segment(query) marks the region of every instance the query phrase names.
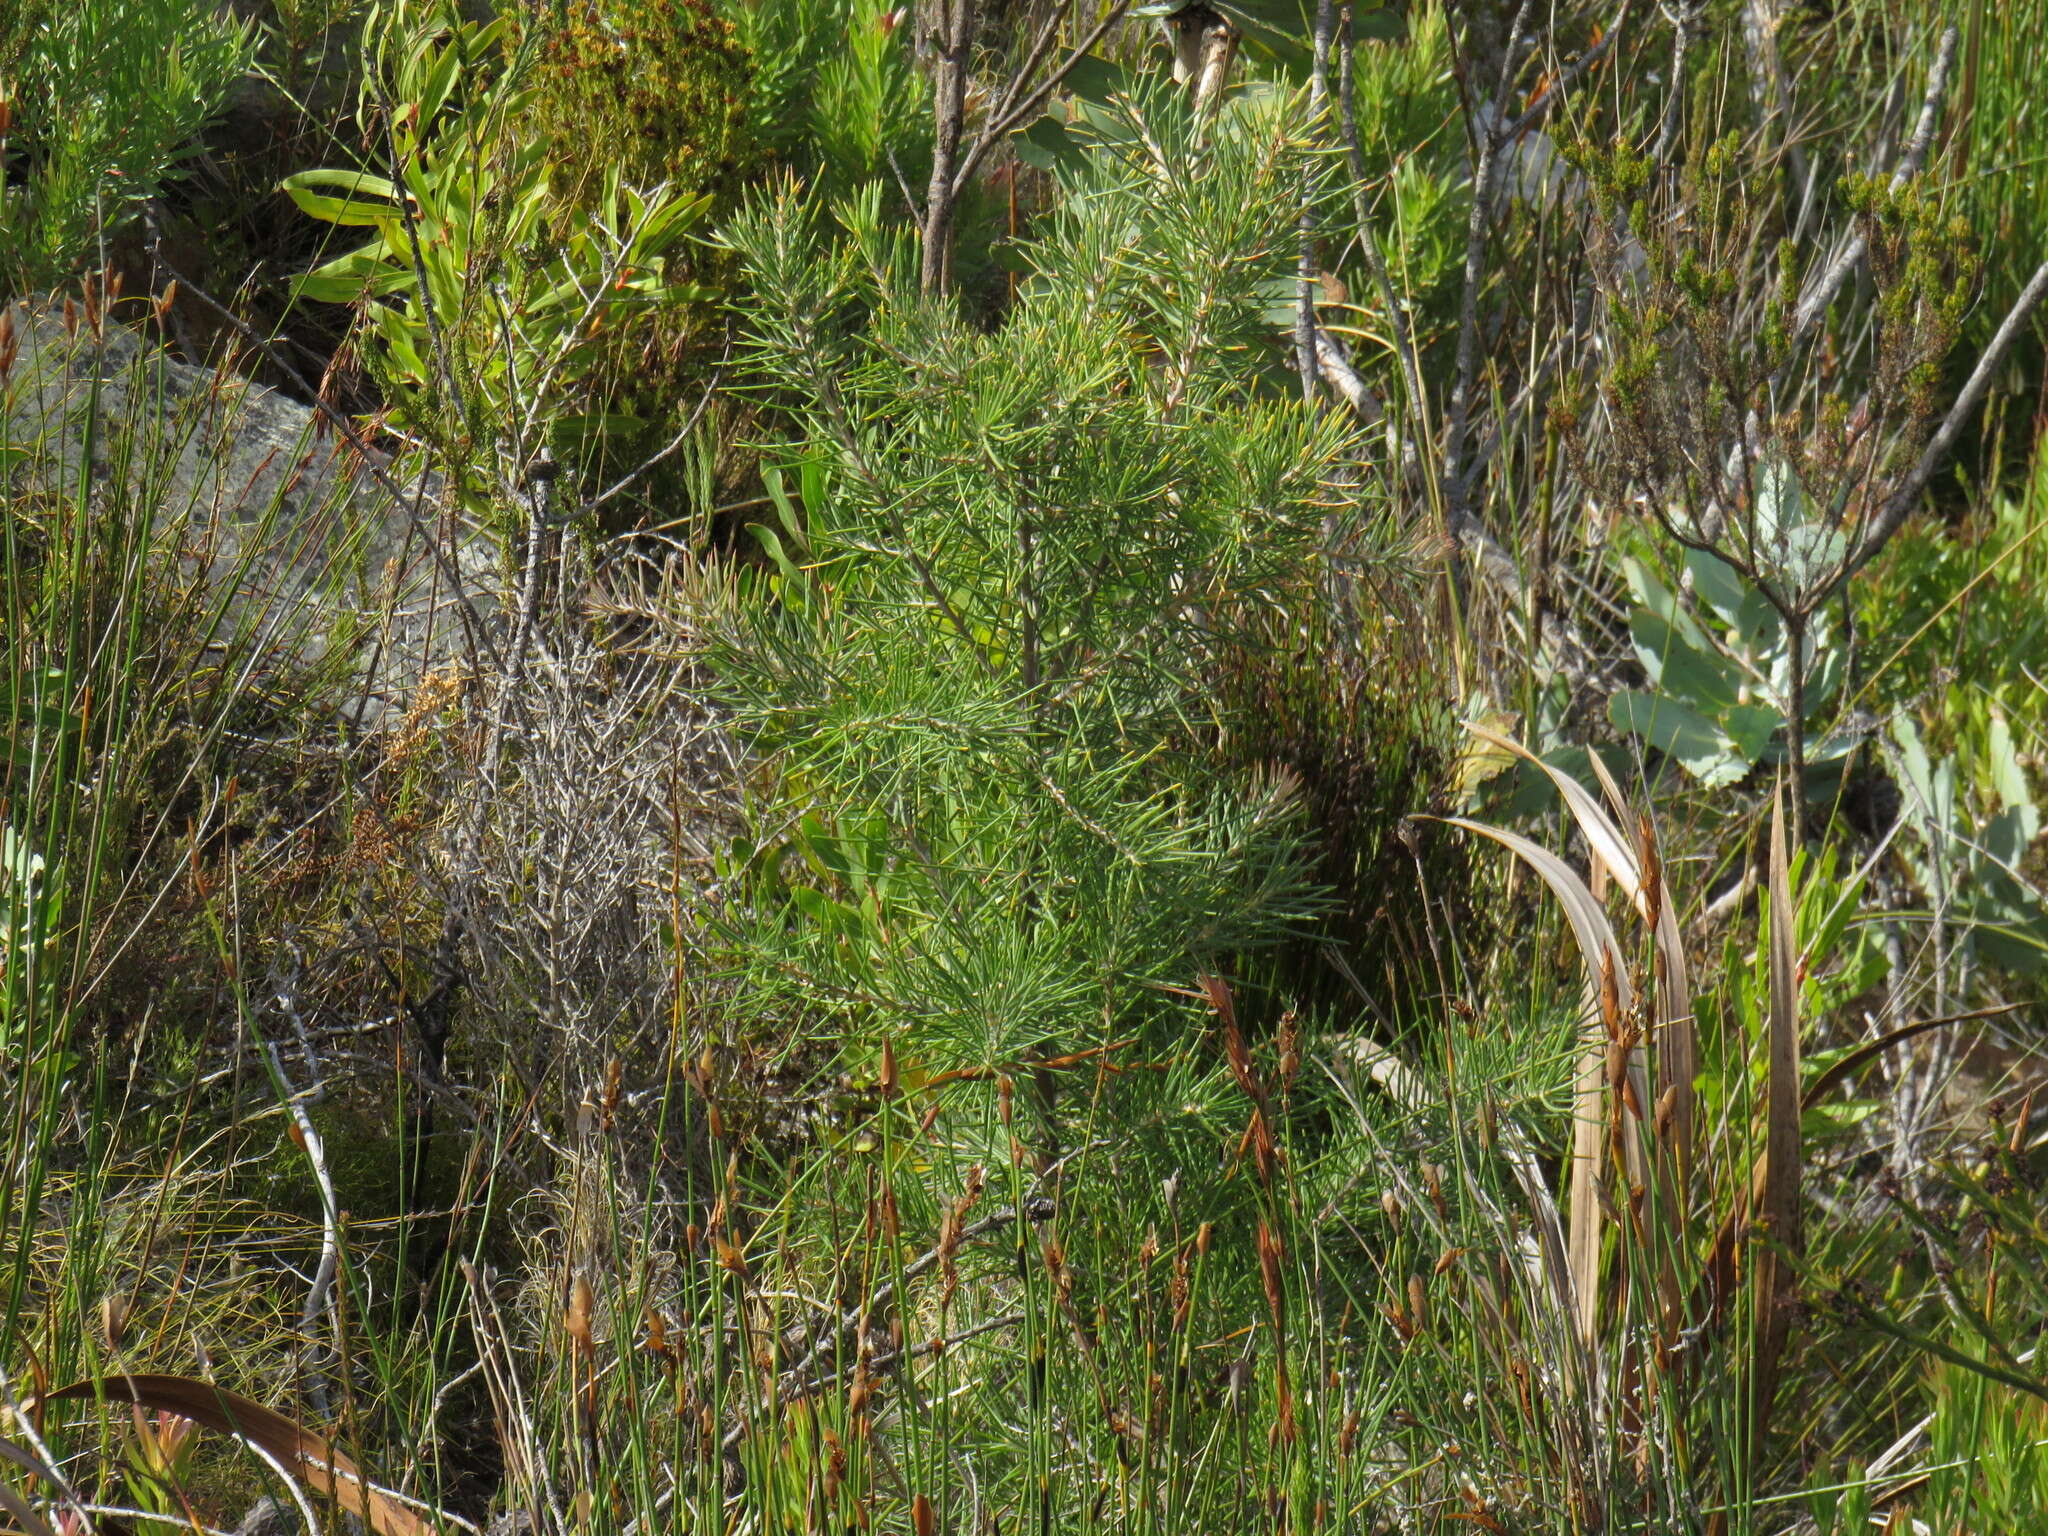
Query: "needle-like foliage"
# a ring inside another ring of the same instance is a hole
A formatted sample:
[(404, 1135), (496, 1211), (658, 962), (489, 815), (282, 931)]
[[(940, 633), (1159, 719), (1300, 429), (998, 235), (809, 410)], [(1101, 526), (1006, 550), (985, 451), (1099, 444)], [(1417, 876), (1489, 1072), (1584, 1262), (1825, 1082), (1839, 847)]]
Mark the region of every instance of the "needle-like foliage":
[(1244, 101), (1212, 128), (1175, 101), (1125, 105), (1079, 168), (1010, 318), (987, 334), (916, 293), (915, 251), (882, 228), (874, 199), (840, 206), (836, 235), (796, 190), (756, 206), (730, 234), (763, 295), (752, 312), (752, 369), (764, 396), (788, 408), (798, 495), (778, 489), (779, 525), (759, 528), (772, 570), (742, 587), (718, 669), (764, 760), (753, 941), (815, 1000), (922, 1022), (948, 1064), (1009, 1062), (1153, 1012), (1156, 985), (1188, 978), (1192, 965), (1282, 942), (1319, 913), (1290, 780), (1228, 767), (1214, 748), (1221, 717), (1213, 678), (1252, 617), (1329, 600), (1319, 583), (1330, 541), (1359, 531), (1325, 522), (1326, 494), (1354, 446), (1337, 418), (1305, 410), (1261, 371), (1265, 295), (1291, 258), (1289, 225), (1306, 158), (1297, 116), (1278, 97)]

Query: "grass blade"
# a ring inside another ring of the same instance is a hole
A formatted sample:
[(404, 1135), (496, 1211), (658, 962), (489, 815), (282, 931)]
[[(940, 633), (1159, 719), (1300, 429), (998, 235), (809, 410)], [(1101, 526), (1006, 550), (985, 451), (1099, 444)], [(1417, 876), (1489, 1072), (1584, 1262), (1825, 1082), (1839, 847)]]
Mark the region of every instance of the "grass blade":
[(1759, 1444), (1767, 1427), (1778, 1366), (1787, 1338), (1796, 1279), (1793, 1262), (1800, 1248), (1801, 1143), (1801, 1093), (1795, 925), (1782, 788), (1774, 798), (1769, 856), (1769, 998), (1765, 1156), (1757, 1218), (1768, 1240), (1760, 1247), (1753, 1266), (1755, 1319), (1750, 1398), (1755, 1439)]

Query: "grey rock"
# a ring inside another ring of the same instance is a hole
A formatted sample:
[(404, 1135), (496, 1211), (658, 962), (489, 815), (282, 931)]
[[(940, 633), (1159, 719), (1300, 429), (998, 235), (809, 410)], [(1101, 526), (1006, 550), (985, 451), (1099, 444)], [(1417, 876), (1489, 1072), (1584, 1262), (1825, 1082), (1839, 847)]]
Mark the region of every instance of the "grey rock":
[(0, 385), (0, 460), (8, 494), (76, 495), (89, 452), (92, 497), (111, 515), (151, 515), (163, 556), (230, 593), (231, 611), (270, 644), (294, 647), (309, 662), (343, 646), (352, 651), (368, 725), (396, 718), (426, 672), (461, 664), (469, 655), (468, 627), (501, 611), (497, 557), (488, 540), (450, 513), (431, 480), (403, 479), (396, 464), (362, 457), (310, 408), (244, 378), (177, 362), (127, 327), (107, 321), (96, 333), (79, 310), (17, 303), (0, 312), (11, 325), (16, 356)]
[(235, 1529), (234, 1536), (296, 1536), (301, 1526), (296, 1511), (289, 1511), (273, 1496), (267, 1494), (260, 1497), (245, 1513)]

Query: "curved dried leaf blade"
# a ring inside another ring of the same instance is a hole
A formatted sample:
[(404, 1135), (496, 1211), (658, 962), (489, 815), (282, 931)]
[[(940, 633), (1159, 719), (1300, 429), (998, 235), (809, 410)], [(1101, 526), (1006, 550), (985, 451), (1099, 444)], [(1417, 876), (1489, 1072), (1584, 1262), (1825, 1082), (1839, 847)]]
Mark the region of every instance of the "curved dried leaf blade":
[[(1590, 1346), (1597, 1328), (1600, 1294), (1598, 1284), (1602, 1221), (1598, 1183), (1605, 1152), (1604, 1109), (1606, 1030), (1597, 1017), (1592, 1020), (1575, 1078), (1569, 1207), (1568, 1262), (1580, 1341)], [(1589, 995), (1596, 996), (1604, 978), (1613, 987), (1617, 1009), (1625, 1012), (1635, 1005), (1624, 958), (1601, 906), (1583, 879), (1555, 853), (1516, 833), (1465, 818), (1445, 818), (1451, 824), (1492, 839), (1516, 854), (1539, 875), (1565, 908), (1586, 963)], [(1635, 1084), (1639, 1100), (1644, 1086)]]
[(202, 1380), (161, 1374), (136, 1374), (77, 1382), (40, 1396), (41, 1402), (114, 1400), (180, 1416), (256, 1447), (367, 1523), (380, 1536), (438, 1536), (437, 1527), (368, 1482), (352, 1460), (318, 1435), (276, 1410)]
[[(1528, 760), (1551, 780), (1587, 841), (1620, 884), (1637, 911), (1647, 921), (1655, 913), (1654, 937), (1662, 971), (1656, 1002), (1659, 1096), (1672, 1089), (1671, 1138), (1682, 1189), (1692, 1162), (1696, 1099), (1694, 1088), (1698, 1057), (1689, 974), (1670, 889), (1659, 870), (1654, 902), (1648, 890), (1640, 852), (1622, 833), (1620, 823), (1609, 815), (1589, 789), (1518, 742), (1477, 723), (1467, 728), (1494, 746)], [(1616, 817), (1625, 812), (1626, 800), (1598, 753), (1592, 753), (1589, 762)]]

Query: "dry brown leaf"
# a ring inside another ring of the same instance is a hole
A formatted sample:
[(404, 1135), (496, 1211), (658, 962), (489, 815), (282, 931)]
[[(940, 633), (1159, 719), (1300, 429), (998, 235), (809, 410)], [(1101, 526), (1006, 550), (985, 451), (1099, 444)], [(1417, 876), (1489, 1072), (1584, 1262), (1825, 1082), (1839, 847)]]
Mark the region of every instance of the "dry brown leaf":
[(1625, 816), (1628, 803), (1598, 754), (1589, 754), (1591, 765), (1615, 814), (1611, 817), (1591, 791), (1517, 741), (1478, 722), (1467, 729), (1495, 748), (1526, 760), (1551, 780), (1598, 863), (1616, 879), (1641, 918), (1652, 927), (1660, 971), (1655, 1020), (1659, 1094), (1676, 1087), (1670, 1119), (1672, 1151), (1677, 1161), (1680, 1189), (1685, 1187), (1693, 1161), (1696, 1113), (1694, 1085), (1698, 1070), (1690, 981), (1674, 903), (1660, 868), (1653, 874), (1646, 871), (1642, 848), (1625, 836), (1617, 817)]
[(378, 1536), (438, 1536), (438, 1527), (368, 1482), (352, 1460), (321, 1437), (273, 1408), (199, 1379), (159, 1374), (109, 1375), (101, 1380), (80, 1381), (32, 1399), (43, 1404), (72, 1401), (133, 1403), (157, 1412), (175, 1414), (261, 1450), (316, 1491), (333, 1497), (344, 1509), (365, 1521)]
[[(1581, 1342), (1589, 1347), (1596, 1335), (1601, 1300), (1598, 1279), (1604, 1217), (1600, 1186), (1607, 1148), (1605, 1102), (1608, 1034), (1597, 1008), (1591, 1006), (1575, 1081), (1567, 1218), (1567, 1263), (1571, 1278), (1574, 1322)], [(1445, 818), (1450, 823), (1500, 843), (1529, 865), (1564, 906), (1587, 967), (1589, 1003), (1597, 1001), (1603, 977), (1613, 990), (1615, 1009), (1624, 1014), (1636, 1004), (1624, 957), (1601, 906), (1583, 879), (1558, 855), (1519, 834), (1464, 818)], [(1639, 1062), (1631, 1061), (1626, 1068), (1639, 1104), (1648, 1100)], [(1641, 1164), (1639, 1135), (1626, 1142), (1632, 1166)]]

